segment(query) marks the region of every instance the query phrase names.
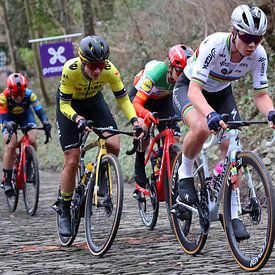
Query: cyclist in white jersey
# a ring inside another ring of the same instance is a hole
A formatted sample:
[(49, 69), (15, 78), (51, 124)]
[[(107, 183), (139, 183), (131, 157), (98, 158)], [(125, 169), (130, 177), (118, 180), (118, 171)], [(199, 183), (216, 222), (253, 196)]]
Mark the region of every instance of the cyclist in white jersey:
[[(232, 33), (215, 33), (207, 37), (200, 45), (193, 56), (189, 59), (184, 71), (176, 83), (173, 92), (173, 102), (176, 112), (181, 116), (183, 121), (189, 128), (183, 142), (183, 149), (182, 164), (179, 169), (179, 196), (181, 201), (190, 205), (194, 204), (198, 200), (194, 185), (193, 173), (193, 165), (196, 157), (211, 132), (217, 132), (221, 128), (226, 129), (226, 124), (221, 118), (221, 113), (226, 113), (230, 115), (229, 120), (240, 120), (239, 113), (232, 92), (231, 82), (245, 76), (248, 71), (252, 73), (253, 81), (254, 97), (255, 103), (260, 112), (267, 116), (271, 127), (275, 129), (275, 112), (273, 103), (268, 93), (268, 83), (266, 74), (267, 68), (267, 56), (265, 51), (260, 43), (267, 28), (267, 18), (263, 11), (257, 7), (246, 5), (241, 5), (233, 10), (231, 17), (231, 22), (233, 26)], [(241, 240), (248, 239), (250, 236), (241, 220), (239, 218), (236, 209), (232, 210), (232, 221), (235, 237)], [(221, 149), (224, 157), (228, 143), (223, 143)]]

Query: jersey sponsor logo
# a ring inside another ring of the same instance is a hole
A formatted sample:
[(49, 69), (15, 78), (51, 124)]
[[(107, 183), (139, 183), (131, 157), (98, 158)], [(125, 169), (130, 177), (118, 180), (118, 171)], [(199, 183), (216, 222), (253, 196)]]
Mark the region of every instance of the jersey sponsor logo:
[(240, 67), (246, 67), (247, 69), (248, 65), (247, 63), (242, 63), (241, 62)]
[(148, 92), (152, 89), (153, 84), (151, 80), (147, 78), (145, 78), (142, 84), (142, 87), (141, 87), (143, 91)]
[(230, 67), (229, 66), (230, 63), (225, 61), (227, 60), (226, 59), (220, 62), (220, 66)]
[(264, 57), (260, 57), (258, 61), (259, 62), (261, 62), (261, 66), (260, 75), (261, 77), (264, 76), (265, 72), (265, 64), (266, 58)]
[(30, 99), (32, 103), (34, 101), (37, 100), (37, 96), (33, 93), (32, 93)]
[(207, 57), (204, 62), (203, 69), (207, 69), (212, 59), (215, 58), (215, 48), (212, 48), (211, 51)]
[(75, 62), (69, 66), (69, 69), (72, 70), (76, 70), (77, 68), (78, 67), (76, 62)]
[(103, 69), (108, 70), (112, 69), (111, 68), (111, 66), (109, 62), (107, 61), (105, 61), (105, 68)]
[(114, 74), (115, 76), (120, 78), (120, 73), (117, 71), (116, 70)]
[(260, 81), (260, 85), (265, 85), (269, 83), (266, 81)]
[(62, 78), (67, 79), (70, 77), (66, 74), (62, 74)]
[(24, 110), (21, 106), (17, 106), (13, 108), (11, 112), (13, 114), (20, 114), (24, 112)]
[(235, 72), (237, 73), (241, 73), (242, 71), (238, 69), (236, 69)]

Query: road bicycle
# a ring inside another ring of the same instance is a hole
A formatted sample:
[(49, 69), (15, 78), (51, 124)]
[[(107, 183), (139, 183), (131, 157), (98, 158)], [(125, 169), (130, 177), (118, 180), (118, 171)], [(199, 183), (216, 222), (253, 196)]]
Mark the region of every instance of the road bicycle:
[[(195, 163), (194, 179), (196, 189), (198, 193), (199, 202), (192, 206), (186, 205), (179, 200), (178, 193), (178, 169), (181, 163), (181, 152), (176, 158), (172, 168), (171, 187), (171, 203), (173, 228), (177, 239), (185, 252), (191, 255), (196, 255), (204, 248), (211, 221), (221, 221), (228, 241), (229, 247), (234, 258), (241, 268), (250, 271), (256, 271), (260, 269), (265, 265), (269, 258), (273, 248), (275, 232), (275, 204), (274, 189), (271, 178), (265, 166), (260, 158), (253, 151), (244, 151), (240, 143), (238, 128), (255, 124), (267, 124), (267, 122), (253, 121), (231, 121), (226, 123), (231, 130), (225, 135), (223, 130), (217, 137), (213, 135), (212, 139), (209, 143), (205, 143), (200, 156), (200, 160)], [(215, 187), (212, 186), (209, 174), (208, 167), (207, 151), (213, 146), (225, 138), (229, 139), (229, 146), (226, 157), (223, 163), (223, 169), (216, 181)], [(238, 216), (243, 222), (250, 235), (248, 239), (244, 240), (240, 240), (235, 237), (232, 224), (233, 208), (231, 209), (233, 202), (236, 206), (238, 211)], [(273, 139), (268, 145), (273, 147), (275, 143), (275, 135)]]
[[(16, 124), (12, 133), (10, 131), (6, 144), (10, 142), (13, 132), (17, 135), (17, 130), (21, 130), (23, 134), (21, 138), (17, 141), (16, 150), (15, 161), (13, 167), (12, 176), (12, 180), (11, 182), (14, 190), (14, 194), (10, 196), (6, 196), (7, 205), (10, 212), (12, 212), (16, 210), (18, 203), (19, 195), (19, 191), (22, 190), (23, 194), (24, 202), (27, 213), (31, 216), (35, 215), (38, 206), (39, 196), (40, 181), (39, 180), (39, 168), (37, 156), (36, 152), (34, 148), (30, 143), (28, 133), (28, 131), (33, 129), (40, 130), (44, 130), (46, 136), (45, 145), (49, 141), (51, 137), (49, 133), (42, 127), (35, 127), (31, 124), (27, 124), (26, 126), (20, 127)], [(3, 189), (4, 183), (4, 176), (2, 180), (1, 186)]]
[[(149, 137), (151, 141), (147, 149), (145, 156), (145, 170), (147, 178), (147, 182), (145, 188), (140, 187), (137, 182), (136, 184), (138, 209), (141, 219), (145, 226), (152, 230), (153, 230), (157, 222), (159, 210), (159, 202), (166, 202), (168, 216), (169, 222), (170, 220), (171, 212), (169, 198), (170, 200), (169, 191), (170, 191), (169, 184), (169, 179), (171, 175), (171, 167), (175, 157), (181, 150), (179, 146), (175, 144), (174, 137), (174, 128), (177, 122), (182, 120), (177, 116), (159, 119), (159, 122), (165, 124), (165, 129), (156, 135), (154, 132), (156, 123), (155, 125), (153, 122), (149, 130)], [(157, 113), (153, 113), (154, 116), (157, 116)]]
[[(112, 244), (116, 235), (119, 225), (122, 212), (124, 185), (122, 174), (122, 170), (119, 161), (115, 155), (106, 152), (106, 143), (108, 138), (115, 135), (122, 134), (130, 136), (134, 136), (133, 132), (128, 132), (120, 131), (111, 127), (101, 128), (92, 126), (92, 122), (89, 121), (88, 123), (92, 129), (98, 136), (98, 140), (92, 141), (86, 145), (90, 131), (80, 135), (79, 142), (71, 147), (80, 147), (80, 159), (78, 171), (76, 179), (76, 185), (71, 206), (71, 221), (73, 234), (69, 237), (64, 237), (58, 233), (59, 239), (63, 246), (71, 246), (74, 241), (78, 231), (81, 218), (84, 218), (86, 242), (91, 253), (96, 256), (102, 256), (108, 251)], [(94, 147), (98, 147), (95, 163), (89, 162), (85, 165), (85, 156), (86, 152)], [(54, 209), (57, 213), (57, 229), (61, 212), (60, 204), (61, 200), (60, 190), (59, 188), (57, 199), (53, 206)], [(125, 153), (129, 155), (134, 153), (139, 143), (135, 142), (133, 149)]]

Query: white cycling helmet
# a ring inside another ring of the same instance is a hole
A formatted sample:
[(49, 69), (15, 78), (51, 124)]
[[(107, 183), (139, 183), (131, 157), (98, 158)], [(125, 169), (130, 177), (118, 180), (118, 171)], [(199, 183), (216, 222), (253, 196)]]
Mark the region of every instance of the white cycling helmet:
[(233, 10), (231, 17), (231, 22), (235, 28), (236, 29), (242, 32), (253, 35), (259, 36), (263, 35), (266, 31), (267, 27), (267, 19), (265, 13), (259, 8), (254, 6), (246, 5), (240, 5)]

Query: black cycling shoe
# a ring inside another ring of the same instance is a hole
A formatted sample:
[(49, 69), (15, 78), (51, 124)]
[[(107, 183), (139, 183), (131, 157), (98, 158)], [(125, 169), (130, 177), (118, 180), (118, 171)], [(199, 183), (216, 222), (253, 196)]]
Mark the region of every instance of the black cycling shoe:
[(244, 224), (240, 219), (236, 218), (234, 219), (232, 219), (232, 225), (235, 236), (237, 242), (239, 242), (243, 240), (249, 239), (250, 238), (250, 234), (249, 233), (246, 229), (245, 225)]
[(194, 186), (194, 181), (193, 177), (189, 177), (191, 178), (185, 178), (180, 180), (178, 184), (178, 192), (181, 203), (182, 202), (189, 205), (192, 205), (198, 202), (197, 192)]
[(5, 195), (9, 197), (15, 194), (14, 188), (13, 187), (11, 183), (10, 182), (6, 182), (3, 187), (4, 189)]
[(70, 211), (71, 201), (65, 201), (61, 200), (61, 214), (59, 220), (59, 234), (65, 237), (69, 237), (72, 236), (71, 219), (71, 215)]

